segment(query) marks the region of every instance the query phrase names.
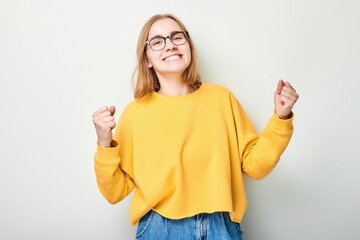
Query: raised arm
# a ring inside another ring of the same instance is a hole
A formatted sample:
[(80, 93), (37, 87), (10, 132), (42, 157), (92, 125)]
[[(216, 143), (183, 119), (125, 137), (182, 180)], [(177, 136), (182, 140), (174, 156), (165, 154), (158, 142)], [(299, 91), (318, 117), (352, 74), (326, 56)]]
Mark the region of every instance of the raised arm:
[(111, 106), (109, 108), (105, 106), (96, 111), (93, 115), (93, 123), (94, 123), (98, 139), (97, 150), (94, 157), (94, 164), (97, 182), (100, 192), (112, 205), (120, 201), (128, 195), (133, 189), (135, 185), (130, 175), (131, 173), (132, 151), (132, 137), (130, 124), (123, 118), (121, 118), (114, 139), (112, 131), (115, 127), (116, 123), (114, 119), (115, 107)]
[(293, 127), (292, 123), (293, 117), (292, 109), (296, 101), (299, 97), (294, 88), (288, 83), (280, 80), (274, 95), (275, 109), (274, 113), (261, 133), (258, 135), (247, 116), (240, 105), (234, 97), (232, 101), (238, 139), (239, 152), (242, 166), (242, 171), (251, 177), (257, 179), (263, 179), (275, 167), (285, 149), (290, 141), (293, 131)]

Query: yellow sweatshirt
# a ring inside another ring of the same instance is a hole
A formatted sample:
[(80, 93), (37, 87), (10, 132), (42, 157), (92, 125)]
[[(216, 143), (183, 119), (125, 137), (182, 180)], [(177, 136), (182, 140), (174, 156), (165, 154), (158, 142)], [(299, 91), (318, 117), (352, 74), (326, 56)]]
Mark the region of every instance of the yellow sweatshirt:
[(257, 134), (246, 114), (237, 100), (227, 88), (217, 85), (203, 82), (199, 89), (190, 94), (179, 96), (164, 96), (154, 92), (131, 102), (123, 111), (117, 124), (112, 143), (110, 148), (103, 148), (98, 145), (95, 155), (95, 169), (98, 187), (103, 195), (110, 203), (114, 204), (125, 198), (135, 187), (135, 191), (130, 208), (130, 221), (133, 226), (151, 209), (168, 218), (177, 219), (192, 216), (199, 213), (210, 213), (220, 211), (230, 212), (231, 221), (240, 222), (244, 214), (247, 204), (243, 181), (242, 172), (253, 178), (260, 179), (266, 176), (275, 166), (290, 140), (293, 131), (292, 118), (288, 120), (281, 120), (274, 114), (260, 135)]

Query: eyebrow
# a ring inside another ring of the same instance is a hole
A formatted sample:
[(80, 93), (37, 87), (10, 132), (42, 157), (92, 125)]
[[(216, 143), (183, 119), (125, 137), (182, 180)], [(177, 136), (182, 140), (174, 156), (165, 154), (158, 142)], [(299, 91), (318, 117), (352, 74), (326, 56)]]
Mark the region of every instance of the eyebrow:
[[(167, 36), (170, 36), (174, 34), (174, 33), (183, 32), (185, 31), (178, 30), (177, 31), (173, 31)], [(160, 35), (156, 35), (148, 39), (151, 40), (155, 38), (162, 37), (166, 37), (161, 35)]]

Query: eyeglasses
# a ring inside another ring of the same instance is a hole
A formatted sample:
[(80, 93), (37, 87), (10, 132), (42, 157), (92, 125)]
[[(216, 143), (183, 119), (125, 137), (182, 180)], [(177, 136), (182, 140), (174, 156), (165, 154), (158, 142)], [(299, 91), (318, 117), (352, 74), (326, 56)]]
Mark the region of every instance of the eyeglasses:
[(170, 36), (165, 37), (161, 36), (155, 36), (149, 40), (144, 43), (149, 46), (153, 51), (158, 51), (164, 49), (166, 45), (166, 39), (170, 39), (170, 40), (173, 44), (177, 46), (182, 45), (186, 43), (189, 37), (188, 32), (186, 31), (174, 31), (176, 32), (172, 32)]

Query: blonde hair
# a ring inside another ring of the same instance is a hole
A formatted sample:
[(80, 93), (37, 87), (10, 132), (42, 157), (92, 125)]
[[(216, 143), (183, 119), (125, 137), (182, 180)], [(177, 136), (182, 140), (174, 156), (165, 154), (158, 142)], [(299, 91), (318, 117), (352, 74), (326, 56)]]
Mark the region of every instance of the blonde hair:
[[(168, 18), (172, 19), (179, 24), (183, 31), (188, 32), (185, 26), (178, 18), (171, 14), (158, 14), (150, 18), (145, 24), (142, 29), (138, 40), (137, 49), (137, 66), (134, 71), (132, 79), (133, 81), (133, 87), (135, 84), (134, 93), (134, 97), (139, 98), (144, 96), (154, 91), (158, 91), (160, 88), (160, 84), (154, 68), (149, 68), (147, 63), (146, 48), (145, 42), (147, 41), (148, 35), (151, 27), (156, 21)], [(183, 75), (184, 82), (190, 86), (195, 89), (201, 85), (201, 80), (200, 75), (198, 69), (198, 63), (197, 56), (194, 44), (188, 34), (188, 41), (190, 48), (191, 56), (191, 60), (190, 64), (184, 72)]]

